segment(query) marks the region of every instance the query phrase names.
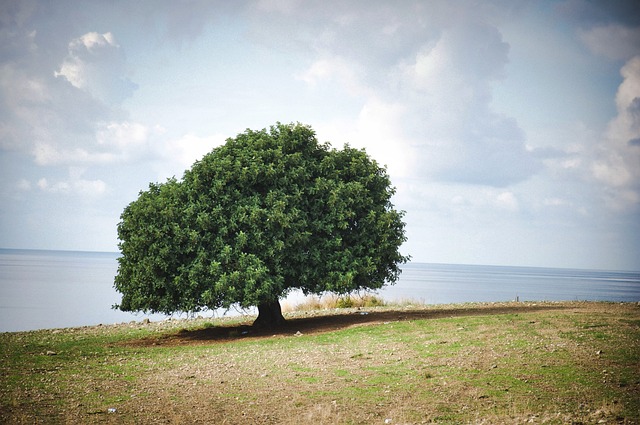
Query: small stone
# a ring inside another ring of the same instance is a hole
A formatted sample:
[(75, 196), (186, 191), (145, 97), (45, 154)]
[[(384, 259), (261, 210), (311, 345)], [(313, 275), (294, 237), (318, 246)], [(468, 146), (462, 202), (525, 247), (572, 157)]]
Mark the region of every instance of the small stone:
[(601, 355), (603, 353), (602, 350), (598, 350), (596, 353), (597, 355)]
[(45, 354), (48, 356), (53, 356), (57, 355), (57, 353), (53, 351), (48, 350)]
[(498, 366), (495, 364), (491, 366), (490, 369), (496, 369)]
[(294, 334), (295, 335), (293, 336), (300, 337), (304, 335), (299, 331), (298, 331)]

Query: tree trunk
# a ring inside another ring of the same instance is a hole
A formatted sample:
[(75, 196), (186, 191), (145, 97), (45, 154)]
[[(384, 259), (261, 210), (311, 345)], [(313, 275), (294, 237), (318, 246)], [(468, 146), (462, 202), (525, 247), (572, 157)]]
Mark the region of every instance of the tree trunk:
[(254, 327), (275, 328), (281, 326), (285, 323), (285, 318), (283, 317), (280, 304), (278, 300), (275, 301), (262, 303), (258, 305), (258, 316), (253, 324)]

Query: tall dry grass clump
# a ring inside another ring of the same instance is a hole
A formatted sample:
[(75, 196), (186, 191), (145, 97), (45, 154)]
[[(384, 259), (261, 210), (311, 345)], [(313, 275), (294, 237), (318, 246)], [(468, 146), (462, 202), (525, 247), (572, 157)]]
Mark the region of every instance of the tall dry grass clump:
[(334, 294), (330, 294), (322, 296), (309, 296), (297, 303), (293, 304), (285, 302), (282, 307), (283, 311), (287, 312), (296, 311), (304, 311), (323, 310), (345, 308), (353, 308), (376, 307), (386, 305), (385, 301), (380, 297), (370, 294), (359, 294), (342, 296), (338, 296)]

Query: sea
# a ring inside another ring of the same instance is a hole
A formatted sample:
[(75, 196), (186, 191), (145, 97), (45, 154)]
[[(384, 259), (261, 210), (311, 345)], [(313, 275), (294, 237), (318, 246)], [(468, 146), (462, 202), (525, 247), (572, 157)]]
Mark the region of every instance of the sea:
[[(140, 321), (148, 317), (152, 321), (166, 320), (168, 316), (157, 314), (128, 313), (112, 309), (113, 305), (119, 303), (121, 296), (113, 287), (119, 253), (0, 249), (0, 332), (24, 331), (49, 328), (61, 328)], [(617, 271), (474, 265), (415, 263), (404, 264), (399, 282), (376, 292), (379, 296), (388, 301), (416, 301), (427, 304), (441, 304), (475, 302), (530, 301), (587, 301), (640, 302), (640, 271)], [(214, 317), (244, 313), (233, 309), (229, 311), (218, 310), (202, 314)], [(292, 293), (290, 299), (300, 298), (301, 294)]]

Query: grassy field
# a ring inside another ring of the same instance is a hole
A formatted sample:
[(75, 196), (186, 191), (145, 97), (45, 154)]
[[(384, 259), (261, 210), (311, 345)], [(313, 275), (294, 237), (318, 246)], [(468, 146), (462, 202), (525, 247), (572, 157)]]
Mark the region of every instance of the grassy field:
[(259, 332), (247, 326), (251, 318), (224, 320), (198, 319), (0, 334), (0, 423), (137, 423), (296, 424), (545, 423), (640, 423), (640, 307), (636, 304), (600, 303), (507, 303), (436, 306), (379, 307), (288, 313), (288, 326), (277, 332)]

